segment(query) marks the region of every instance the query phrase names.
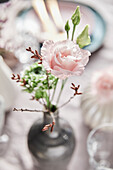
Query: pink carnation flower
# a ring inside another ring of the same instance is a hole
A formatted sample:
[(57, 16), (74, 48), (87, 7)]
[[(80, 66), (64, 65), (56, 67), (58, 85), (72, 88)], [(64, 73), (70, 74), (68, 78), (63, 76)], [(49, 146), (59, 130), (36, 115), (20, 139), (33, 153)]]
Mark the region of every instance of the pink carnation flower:
[(45, 69), (51, 71), (52, 74), (59, 78), (64, 79), (68, 77), (73, 75), (77, 75), (78, 76), (82, 74), (85, 68), (85, 66), (88, 62), (89, 60), (89, 56), (91, 55), (89, 51), (87, 50), (80, 49), (78, 45), (72, 41), (68, 40), (61, 41), (54, 43), (53, 41), (49, 40), (47, 41), (45, 41), (41, 49), (42, 61), (43, 66), (44, 64)]
[(92, 88), (93, 94), (97, 96), (101, 103), (102, 102), (108, 102), (112, 100), (113, 100), (113, 69), (109, 69), (107, 70), (106, 70), (94, 73), (92, 81)]

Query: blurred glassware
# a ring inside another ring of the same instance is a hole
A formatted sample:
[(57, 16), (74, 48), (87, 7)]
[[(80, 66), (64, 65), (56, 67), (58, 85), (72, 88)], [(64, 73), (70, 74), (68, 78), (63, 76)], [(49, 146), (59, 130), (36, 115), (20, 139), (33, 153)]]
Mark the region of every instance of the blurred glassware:
[(29, 53), (25, 50), (27, 49), (25, 48), (32, 47), (32, 51), (33, 50), (39, 49), (39, 44), (36, 37), (32, 34), (28, 32), (23, 32), (19, 33), (17, 36), (16, 34), (16, 39), (13, 39), (14, 42), (12, 42), (14, 46), (14, 51), (15, 55), (19, 60), (21, 63), (31, 63), (32, 61), (30, 57), (31, 57), (31, 53)]
[(4, 30), (4, 26), (6, 22), (7, 23), (6, 21), (8, 20), (9, 16), (8, 14), (11, 6), (12, 4), (12, 0), (8, 1), (10, 0), (3, 0), (5, 1), (0, 1), (0, 24), (3, 24), (3, 26), (1, 30), (0, 30), (3, 37), (2, 30)]
[[(3, 12), (0, 14), (6, 14), (7, 21), (4, 27), (5, 28), (1, 30), (1, 32), (0, 47), (5, 49), (9, 51), (14, 53), (15, 56), (19, 59), (21, 63), (29, 63), (27, 62), (31, 61), (29, 56), (30, 55), (26, 54), (26, 47), (27, 49), (30, 45), (31, 46), (35, 49), (39, 48), (38, 47), (38, 42), (36, 37), (30, 32), (25, 28), (24, 28), (20, 30), (16, 29), (16, 23), (15, 19), (20, 11), (20, 10), (24, 9), (29, 8), (30, 5), (31, 7), (31, 2), (29, 1), (25, 1), (21, 0), (21, 1), (14, 0), (10, 0), (10, 5), (8, 9), (6, 8), (7, 13), (5, 13), (4, 9)], [(30, 26), (28, 25), (27, 25), (28, 27)]]
[(55, 34), (56, 32), (56, 28), (49, 16), (46, 8), (45, 3), (43, 0), (32, 0), (32, 5), (41, 22), (43, 29), (45, 32), (52, 32), (50, 33)]
[(3, 133), (3, 129), (5, 121), (5, 104), (4, 99), (0, 94), (0, 156), (1, 156), (6, 152), (8, 145), (9, 140), (9, 136), (8, 135)]
[(108, 124), (104, 124), (100, 126), (99, 126), (91, 131), (88, 137), (87, 142), (87, 148), (89, 156), (89, 161), (91, 168), (91, 170), (113, 170), (113, 124), (107, 123)]
[(10, 12), (12, 5), (12, 1), (14, 0), (7, 1), (9, 0), (3, 0), (5, 1), (0, 1), (0, 55), (1, 55), (6, 58), (8, 57), (3, 56), (6, 54), (5, 50), (8, 51), (8, 49), (6, 49), (7, 43), (9, 43), (10, 39), (11, 33), (10, 31), (8, 32), (5, 30), (10, 30), (10, 29), (8, 26), (8, 21), (10, 16), (9, 15), (9, 10)]
[(3, 33), (1, 33), (3, 28), (4, 28), (4, 24), (6, 23), (7, 19), (7, 10), (10, 5), (10, 2), (7, 0), (3, 0), (5, 1), (0, 1), (0, 37), (2, 37), (2, 35), (1, 34)]
[(81, 105), (82, 113), (85, 124), (89, 126), (90, 128), (94, 128), (99, 125), (105, 123), (113, 123), (113, 68), (108, 68), (103, 70), (94, 72), (90, 81), (88, 85), (85, 89), (81, 98)]
[[(32, 6), (38, 17), (40, 21), (40, 26), (42, 26), (42, 30), (41, 30), (39, 35), (38, 36), (39, 42), (41, 42), (41, 44), (44, 40), (49, 39), (56, 41), (62, 40), (66, 38), (66, 35), (64, 31), (63, 30), (63, 22), (62, 17), (60, 13), (58, 2), (55, 0), (51, 0), (53, 1), (49, 0), (49, 1), (47, 0), (45, 2), (42, 0), (32, 0)], [(53, 21), (51, 18), (52, 15)], [(47, 10), (49, 9), (49, 11)], [(51, 13), (51, 17), (50, 15)], [(48, 9), (47, 8), (48, 6)]]
[(64, 27), (63, 29), (64, 25), (64, 24), (62, 16), (60, 10), (59, 5), (57, 0), (46, 0), (47, 8), (48, 8), (50, 13), (57, 28), (59, 32), (64, 32)]

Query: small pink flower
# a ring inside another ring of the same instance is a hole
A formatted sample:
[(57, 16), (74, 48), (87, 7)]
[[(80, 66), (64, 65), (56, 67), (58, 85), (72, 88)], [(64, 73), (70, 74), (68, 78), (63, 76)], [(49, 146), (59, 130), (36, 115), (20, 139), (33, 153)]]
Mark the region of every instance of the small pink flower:
[(93, 75), (92, 84), (93, 93), (99, 97), (97, 98), (101, 101), (99, 102), (108, 102), (112, 100), (113, 100), (113, 69), (107, 69), (109, 70), (100, 71), (102, 72), (97, 72)]
[(61, 41), (54, 43), (53, 41), (49, 40), (47, 41), (45, 41), (41, 49), (42, 60), (42, 64), (43, 64), (46, 70), (50, 70), (52, 74), (59, 78), (64, 79), (68, 77), (73, 75), (77, 75), (78, 76), (82, 74), (85, 68), (84, 67), (88, 62), (90, 54), (91, 55), (89, 51), (78, 48), (80, 47), (72, 41), (68, 40)]

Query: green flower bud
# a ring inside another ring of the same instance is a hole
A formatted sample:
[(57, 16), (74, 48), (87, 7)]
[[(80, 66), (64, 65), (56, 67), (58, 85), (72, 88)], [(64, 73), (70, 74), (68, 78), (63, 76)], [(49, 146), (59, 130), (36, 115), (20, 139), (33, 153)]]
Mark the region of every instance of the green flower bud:
[(65, 31), (69, 32), (68, 31), (70, 30), (69, 21), (70, 20), (68, 20), (65, 25)]
[(77, 7), (74, 14), (73, 14), (71, 18), (73, 25), (78, 25), (80, 22), (80, 13), (79, 6), (77, 6)]
[(91, 43), (90, 36), (88, 34), (88, 30), (89, 26), (87, 24), (81, 34), (77, 37), (76, 43), (78, 44), (80, 48), (84, 48), (82, 47), (89, 45)]

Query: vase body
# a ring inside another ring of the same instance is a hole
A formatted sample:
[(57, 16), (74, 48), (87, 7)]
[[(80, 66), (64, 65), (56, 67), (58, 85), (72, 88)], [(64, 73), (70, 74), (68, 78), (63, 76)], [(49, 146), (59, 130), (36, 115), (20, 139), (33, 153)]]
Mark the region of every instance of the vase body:
[(42, 130), (44, 126), (52, 122), (52, 119), (48, 113), (44, 113), (44, 117), (33, 124), (29, 132), (28, 137), (28, 147), (32, 155), (34, 163), (35, 166), (42, 170), (51, 170), (55, 169), (64, 170), (66, 169), (71, 158), (75, 147), (75, 137), (72, 129), (68, 122), (60, 118), (59, 117), (58, 112), (57, 112), (54, 114), (55, 118), (55, 125), (52, 133), (50, 130), (46, 131), (43, 132)]

